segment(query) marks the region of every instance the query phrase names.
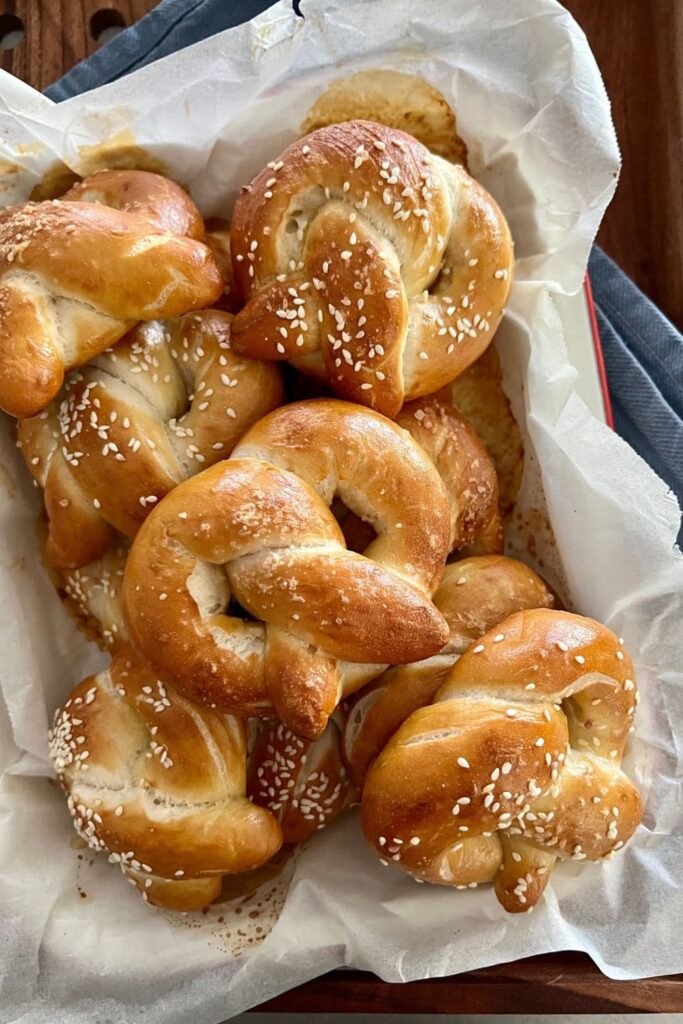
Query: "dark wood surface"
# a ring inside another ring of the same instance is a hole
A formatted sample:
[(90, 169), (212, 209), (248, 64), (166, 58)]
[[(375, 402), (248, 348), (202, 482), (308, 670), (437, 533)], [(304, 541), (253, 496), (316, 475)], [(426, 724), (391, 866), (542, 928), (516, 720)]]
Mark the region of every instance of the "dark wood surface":
[(623, 170), (615, 198), (607, 212), (598, 237), (599, 243), (681, 330), (683, 327), (683, 0), (564, 0), (565, 5), (584, 29), (602, 72), (612, 104), (613, 117), (623, 157)]
[(311, 1013), (334, 1012), (343, 1013), (506, 1014), (558, 1013), (595, 1014), (622, 1012), (644, 1013), (649, 1012), (670, 1013), (683, 1011), (683, 981), (679, 978), (661, 978), (637, 981), (619, 982), (608, 979), (598, 971), (586, 955), (575, 953), (563, 953), (536, 957), (448, 978), (389, 985), (380, 981), (372, 974), (356, 971), (332, 972), (254, 1008), (259, 1011)]
[[(679, 327), (683, 324), (683, 289), (680, 282), (683, 253), (683, 0), (565, 0), (565, 4), (584, 28), (603, 73), (613, 106), (613, 114), (624, 162), (622, 179), (599, 235), (599, 242)], [(390, 986), (363, 972), (333, 972), (264, 1004), (258, 1009), (299, 1012), (532, 1013), (678, 1012), (683, 1011), (683, 978), (663, 978), (632, 982), (615, 982), (604, 977), (586, 955), (567, 953), (540, 957), (447, 978)], [(20, 20), (26, 35), (14, 49), (0, 51), (0, 65), (41, 90), (97, 48), (96, 31), (109, 24), (131, 24), (154, 6), (154, 0), (0, 0), (0, 38)]]

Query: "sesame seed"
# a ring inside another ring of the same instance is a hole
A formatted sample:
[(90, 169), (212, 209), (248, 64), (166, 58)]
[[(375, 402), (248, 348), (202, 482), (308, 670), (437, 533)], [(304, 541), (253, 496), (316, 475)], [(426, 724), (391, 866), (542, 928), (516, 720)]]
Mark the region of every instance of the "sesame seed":
[(470, 765), (466, 758), (459, 756), (457, 759), (457, 763), (461, 768), (469, 769)]

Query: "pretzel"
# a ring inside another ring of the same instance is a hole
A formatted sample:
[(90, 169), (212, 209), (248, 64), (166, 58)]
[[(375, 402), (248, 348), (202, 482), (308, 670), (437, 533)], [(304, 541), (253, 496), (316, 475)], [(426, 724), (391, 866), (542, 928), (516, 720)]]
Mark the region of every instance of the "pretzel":
[(452, 405), (433, 395), (407, 404), (396, 418), (398, 425), (406, 429), (432, 460), (444, 483), (449, 502), (450, 520), (449, 550), (454, 552), (478, 541), (488, 552), (498, 553), (503, 551), (503, 530), (498, 508), (498, 481), (495, 467), (479, 437), (471, 425)]
[[(127, 211), (125, 201), (115, 210), (100, 202), (106, 196), (113, 203), (109, 190), (90, 192), (89, 179), (72, 190), (83, 199), (97, 195), (97, 202), (54, 200), (9, 208), (0, 215), (0, 407), (16, 417), (29, 417), (43, 410), (58, 393), (66, 371), (84, 364), (122, 337), (138, 321), (180, 315), (190, 310), (207, 306), (222, 293), (223, 281), (210, 250), (200, 241), (161, 230), (149, 216)], [(196, 211), (188, 217), (189, 199), (170, 183), (164, 185), (171, 208), (161, 220), (185, 226), (197, 234)]]
[(358, 120), (323, 127), (293, 144), (254, 179), (237, 200), (232, 221), (231, 242), (235, 283), (247, 304), (235, 320), (235, 346), (253, 356), (289, 360), (297, 369), (326, 381), (337, 394), (395, 417), (404, 402), (436, 391), (463, 371), (488, 345), (500, 321), (511, 284), (513, 247), (506, 221), (493, 199), (464, 169), (433, 155), (413, 137), (384, 125)]
[(501, 555), (472, 557), (447, 566), (433, 600), (446, 619), (450, 633), (448, 642), (438, 655), (417, 663), (390, 668), (359, 694), (349, 707), (342, 747), (345, 761), (356, 784), (361, 786), (371, 763), (401, 724), (417, 709), (431, 703), (449, 671), (469, 645), (512, 613), (526, 609), (553, 607), (554, 597), (541, 578), (523, 563)]
[[(448, 505), (442, 484), (431, 462), (407, 433), (374, 412), (332, 399), (301, 403), (276, 410), (250, 430), (227, 461), (181, 484), (153, 511), (134, 540), (124, 576), (124, 607), (131, 638), (145, 658), (192, 700), (241, 714), (270, 716), (274, 711), (291, 730), (310, 739), (319, 735), (343, 692), (351, 692), (391, 663), (409, 662), (438, 651), (447, 638), (447, 625), (428, 598), (441, 576), (448, 545)], [(377, 537), (362, 555), (347, 550), (338, 524), (327, 507), (337, 491), (348, 506), (375, 524)], [(259, 623), (223, 615), (231, 594)]]
[(256, 737), (249, 759), (247, 793), (255, 803), (268, 809), (277, 818), (282, 830), (284, 843), (291, 844), (303, 842), (317, 831), (327, 826), (356, 799), (356, 789), (350, 780), (340, 753), (341, 725), (336, 713), (316, 740), (305, 740), (297, 736), (276, 719), (255, 720)]
[(199, 910), (220, 894), (221, 876), (255, 868), (275, 854), (281, 845), (281, 830), (272, 814), (246, 800), (246, 737), (240, 720), (193, 706), (143, 667), (131, 651), (122, 650), (113, 660), (111, 668), (81, 682), (57, 711), (49, 736), (50, 752), (79, 835), (97, 852), (106, 852), (150, 903), (176, 910)]
[(641, 820), (639, 792), (619, 766), (637, 702), (633, 665), (619, 638), (594, 620), (548, 609), (517, 612), (496, 626), (462, 655), (436, 694), (434, 703), (411, 714), (370, 767), (363, 791), (362, 818), (364, 833), (384, 861), (391, 861), (421, 881), (464, 887), (494, 881), (496, 896), (508, 912), (531, 910), (541, 896), (557, 858), (599, 859), (624, 846)]
[(227, 456), (245, 429), (282, 401), (283, 391), (280, 370), (276, 365), (235, 355), (230, 346), (230, 314), (207, 309), (172, 320), (140, 324), (116, 347), (103, 353), (68, 380), (63, 396), (37, 417), (19, 422), (18, 438), (27, 466), (44, 490), (49, 522), (47, 558), (56, 567), (77, 568), (101, 557), (114, 540), (115, 530), (132, 538), (154, 504), (185, 477)]
[(143, 217), (158, 230), (204, 242), (205, 230), (201, 215), (190, 197), (179, 185), (162, 175), (141, 170), (116, 169), (98, 171), (75, 184), (60, 198), (68, 203), (74, 201), (95, 203), (117, 210)]

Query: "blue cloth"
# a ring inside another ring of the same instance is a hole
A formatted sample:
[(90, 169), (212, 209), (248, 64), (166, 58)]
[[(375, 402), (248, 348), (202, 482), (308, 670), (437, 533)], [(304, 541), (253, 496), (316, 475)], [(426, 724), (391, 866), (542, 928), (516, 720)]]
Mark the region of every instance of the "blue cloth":
[[(599, 248), (593, 248), (589, 268), (616, 430), (671, 487), (683, 507), (683, 339), (678, 331)], [(218, 32), (247, 21), (271, 5), (271, 0), (164, 0), (152, 12), (80, 64), (46, 91), (53, 100), (61, 100), (117, 79), (153, 61)]]

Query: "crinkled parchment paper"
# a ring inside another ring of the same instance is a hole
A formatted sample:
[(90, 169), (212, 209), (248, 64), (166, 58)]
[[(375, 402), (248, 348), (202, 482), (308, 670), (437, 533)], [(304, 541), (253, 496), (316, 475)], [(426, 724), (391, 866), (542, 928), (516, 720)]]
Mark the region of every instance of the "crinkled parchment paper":
[(354, 811), (322, 833), (276, 878), (248, 897), (184, 918), (149, 909), (105, 860), (75, 846), (63, 798), (49, 776), (45, 731), (52, 709), (100, 656), (74, 631), (40, 564), (35, 524), (38, 499), (14, 449), (11, 423), (3, 421), (0, 451), (0, 678), (5, 701), (0, 707), (0, 958), (0, 1018), (34, 1024), (146, 1020), (144, 1024), (210, 1024), (343, 963), (396, 981), (448, 974), (549, 950), (584, 949), (612, 977), (631, 978), (674, 972), (683, 967), (680, 933), (681, 797), (683, 559), (674, 548), (679, 509), (663, 483), (614, 433), (593, 419), (578, 397), (552, 292), (575, 292), (581, 285), (590, 245), (616, 184), (619, 161), (607, 98), (585, 37), (555, 0), (423, 0), (304, 0), (302, 20), (283, 1), (252, 23), (205, 41), (110, 85), (56, 106), (6, 75), (0, 78), (0, 203), (22, 200), (61, 160), (80, 174), (123, 158), (163, 168), (190, 188), (205, 215), (228, 213), (238, 187), (294, 137), (309, 106), (332, 79), (363, 68), (388, 67), (421, 75), (441, 90), (457, 110), (459, 130), (469, 145), (471, 169), (496, 196), (512, 225), (518, 260), (509, 314), (497, 337), (507, 388), (525, 433), (526, 462), (512, 549), (533, 560), (578, 610), (596, 616), (624, 637), (636, 661), (642, 701), (628, 763), (642, 788), (646, 807), (643, 825), (625, 850), (601, 865), (567, 864), (557, 867), (545, 898), (532, 915), (507, 916), (487, 888), (465, 893), (416, 885), (405, 874), (382, 867), (363, 842)]

